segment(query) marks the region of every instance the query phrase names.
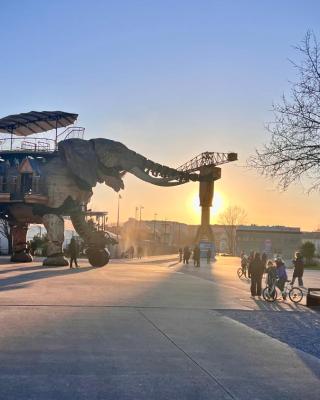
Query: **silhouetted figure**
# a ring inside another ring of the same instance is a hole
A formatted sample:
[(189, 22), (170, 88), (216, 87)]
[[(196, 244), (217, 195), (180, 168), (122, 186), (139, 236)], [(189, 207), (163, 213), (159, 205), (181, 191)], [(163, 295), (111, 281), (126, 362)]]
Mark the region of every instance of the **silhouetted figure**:
[(131, 260), (134, 256), (134, 248), (135, 247), (131, 246), (130, 247), (128, 250), (128, 256)]
[(189, 261), (191, 253), (189, 247), (187, 246), (185, 246), (183, 252), (183, 263), (185, 264), (189, 264)]
[(143, 252), (143, 248), (140, 246), (138, 246), (137, 251), (137, 258), (140, 259), (142, 258)]
[(200, 249), (198, 245), (197, 244), (194, 248), (193, 253), (194, 266), (196, 267), (200, 267)]
[(183, 256), (183, 252), (182, 248), (179, 248), (179, 262), (182, 262)]
[(291, 284), (293, 285), (295, 281), (296, 278), (298, 278), (298, 280), (299, 286), (303, 286), (303, 279), (302, 279), (304, 271), (304, 264), (302, 256), (300, 252), (296, 252), (295, 254), (295, 258), (293, 261), (294, 266), (294, 270), (292, 279)]
[(75, 264), (76, 268), (79, 268), (77, 261), (78, 256), (79, 252), (79, 248), (77, 243), (74, 237), (72, 237), (69, 245), (70, 261), (70, 268), (73, 268), (73, 261)]
[(210, 264), (211, 261), (212, 251), (210, 247), (207, 251), (207, 264)]
[(252, 261), (250, 262), (249, 267), (248, 274), (249, 272), (249, 278), (251, 278), (251, 295), (252, 297), (257, 296), (261, 296), (261, 292), (262, 280), (264, 269), (260, 255), (260, 253), (256, 252)]

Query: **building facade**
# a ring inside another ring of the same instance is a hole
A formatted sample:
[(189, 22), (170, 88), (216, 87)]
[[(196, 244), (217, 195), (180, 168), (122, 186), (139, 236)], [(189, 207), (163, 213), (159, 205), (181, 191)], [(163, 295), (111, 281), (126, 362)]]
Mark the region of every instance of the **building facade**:
[(250, 226), (238, 226), (236, 230), (237, 254), (238, 256), (243, 251), (248, 254), (252, 251), (256, 251), (261, 253), (266, 252), (269, 258), (279, 255), (286, 259), (292, 259), (296, 250), (300, 249), (302, 241), (302, 233), (299, 228), (294, 227), (274, 226), (260, 226), (252, 225)]

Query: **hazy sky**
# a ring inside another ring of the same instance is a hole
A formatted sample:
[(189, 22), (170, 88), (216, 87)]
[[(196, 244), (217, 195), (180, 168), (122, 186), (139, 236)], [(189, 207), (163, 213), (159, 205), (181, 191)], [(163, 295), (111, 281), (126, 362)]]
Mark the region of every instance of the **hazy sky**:
[[(253, 150), (269, 138), (264, 128), (266, 122), (272, 119), (271, 106), (288, 88), (288, 80), (296, 77), (288, 58), (299, 59), (292, 47), (302, 39), (307, 30), (311, 29), (320, 37), (319, 19), (320, 5), (318, 1), (299, 0), (275, 1), (200, 1), (140, 1), (56, 0), (51, 2), (40, 0), (0, 0), (1, 23), (0, 28), (0, 77), (1, 83), (0, 116), (33, 110), (61, 110), (80, 113), (79, 124), (86, 127), (86, 137), (104, 137), (121, 141), (129, 147), (156, 161), (176, 167), (203, 151), (235, 151), (239, 153), (239, 162), (223, 166), (222, 179), (215, 184), (221, 199), (221, 207), (236, 204), (246, 209), (249, 222), (260, 224), (285, 224), (314, 230), (320, 223), (319, 194), (305, 195), (301, 187), (294, 187), (284, 194), (279, 194), (271, 183), (242, 167)], [(135, 206), (144, 205), (143, 218), (153, 218), (155, 212), (160, 220), (166, 218), (191, 223), (199, 223), (199, 218), (194, 205), (198, 185), (194, 183), (175, 188), (158, 188), (127, 175), (121, 202), (121, 220), (135, 215)], [(111, 222), (116, 219), (117, 195), (106, 186), (99, 186), (95, 191), (91, 208), (109, 210)]]

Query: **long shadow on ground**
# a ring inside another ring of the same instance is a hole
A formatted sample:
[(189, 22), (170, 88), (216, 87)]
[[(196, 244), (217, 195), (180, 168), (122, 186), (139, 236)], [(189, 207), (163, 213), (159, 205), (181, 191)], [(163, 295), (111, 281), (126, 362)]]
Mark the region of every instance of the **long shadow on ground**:
[[(19, 289), (27, 286), (31, 282), (36, 281), (41, 279), (45, 279), (58, 276), (63, 276), (65, 275), (82, 273), (92, 269), (91, 267), (84, 267), (77, 269), (69, 269), (71, 268), (55, 270), (51, 268), (47, 270), (42, 266), (34, 266), (30, 267), (21, 267), (14, 269), (9, 269), (5, 272), (14, 272), (34, 271), (29, 273), (22, 273), (18, 275), (0, 279), (0, 291)], [(3, 271), (0, 272), (3, 273)]]
[[(235, 320), (276, 339), (287, 344), (291, 347), (298, 349), (314, 356), (320, 359), (320, 310), (307, 311), (303, 312), (299, 311), (280, 311), (254, 310), (250, 311), (244, 310), (215, 310), (223, 315)], [(317, 371), (317, 376), (320, 376), (320, 371)]]

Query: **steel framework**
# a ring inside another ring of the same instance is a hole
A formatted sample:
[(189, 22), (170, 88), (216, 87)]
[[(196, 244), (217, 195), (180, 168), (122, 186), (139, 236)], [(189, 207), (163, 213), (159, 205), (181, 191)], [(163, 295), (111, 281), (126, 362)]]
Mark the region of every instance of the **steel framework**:
[(237, 159), (237, 153), (229, 153), (207, 152), (203, 152), (189, 161), (177, 168), (180, 171), (189, 173), (199, 171), (201, 167), (208, 166), (215, 166), (238, 160)]

